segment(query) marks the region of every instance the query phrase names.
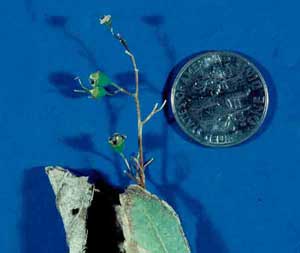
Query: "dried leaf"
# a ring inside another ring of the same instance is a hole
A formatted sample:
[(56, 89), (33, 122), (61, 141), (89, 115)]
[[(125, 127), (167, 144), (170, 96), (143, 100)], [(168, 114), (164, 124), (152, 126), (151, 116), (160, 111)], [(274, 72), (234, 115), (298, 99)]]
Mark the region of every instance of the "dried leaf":
[(88, 182), (88, 177), (79, 177), (71, 173), (71, 172), (60, 167), (46, 167), (45, 169), (56, 197), (56, 205), (62, 217), (68, 244), (70, 249), (69, 253), (84, 253), (86, 246), (88, 232), (86, 228), (87, 215), (87, 211), (91, 204), (94, 192), (94, 186)]

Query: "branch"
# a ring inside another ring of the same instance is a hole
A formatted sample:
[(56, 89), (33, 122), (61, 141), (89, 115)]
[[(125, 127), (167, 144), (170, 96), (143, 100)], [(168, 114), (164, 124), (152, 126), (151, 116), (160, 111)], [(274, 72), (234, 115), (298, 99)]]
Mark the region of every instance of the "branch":
[(134, 161), (138, 170), (142, 170), (142, 169), (140, 165), (139, 161), (136, 157), (132, 157), (132, 158)]
[(131, 58), (133, 65), (135, 73), (136, 72), (138, 72), (137, 66), (134, 55), (128, 50), (125, 50), (125, 54), (126, 54)]
[(133, 96), (133, 94), (124, 88), (123, 88), (120, 86), (114, 83), (111, 83), (112, 86), (118, 89), (118, 91), (122, 92), (127, 95), (129, 96)]
[(126, 167), (127, 167), (129, 172), (131, 172), (131, 168), (127, 159), (123, 153), (121, 151), (120, 155), (125, 163)]
[(154, 160), (154, 158), (151, 158), (151, 159), (147, 161), (144, 165), (144, 169), (151, 164)]
[(120, 42), (125, 49), (126, 51), (130, 51), (125, 39), (123, 39), (121, 35), (119, 34), (121, 33), (115, 33), (112, 26), (110, 26), (110, 31), (113, 36), (114, 37)]
[(81, 77), (75, 77), (74, 80), (78, 80), (78, 81), (80, 85), (83, 90), (79, 90), (75, 89), (74, 92), (81, 93), (90, 93), (90, 90), (86, 87), (84, 86), (80, 78)]
[(135, 91), (132, 95), (134, 99), (136, 106), (137, 117), (138, 137), (138, 144), (139, 154), (137, 170), (137, 179), (138, 183), (141, 187), (145, 188), (144, 162), (143, 153), (143, 133), (142, 135), (143, 126), (141, 116), (141, 111), (139, 97), (139, 72), (135, 58), (135, 57), (131, 52), (128, 46), (126, 40), (119, 34), (121, 33), (115, 33), (112, 24), (111, 16), (109, 15), (104, 15), (100, 20), (100, 24), (102, 24), (106, 25), (109, 29), (114, 38), (118, 40), (120, 44), (124, 47), (125, 51), (125, 55), (126, 53), (130, 58), (131, 62), (133, 66), (135, 78)]
[(139, 184), (139, 180), (132, 174), (132, 172), (131, 168), (127, 159), (123, 153), (120, 153), (121, 156), (126, 165), (127, 169), (128, 170), (124, 170), (124, 173), (133, 181), (137, 184)]
[(116, 38), (125, 49), (125, 53), (130, 56), (134, 69), (134, 71), (136, 75), (136, 82), (138, 83), (137, 75), (138, 71), (136, 61), (134, 56), (131, 52), (128, 46), (126, 40), (119, 34), (121, 33), (115, 33), (112, 26), (111, 27), (111, 23), (109, 26), (111, 34), (112, 34), (114, 38)]
[(130, 172), (126, 171), (123, 172), (133, 181), (137, 184), (139, 184), (138, 179), (131, 174)]
[(154, 115), (162, 110), (166, 104), (167, 101), (165, 99), (163, 103), (158, 109), (158, 103), (155, 104), (152, 110), (149, 114), (142, 122), (143, 125), (149, 121)]
[[(135, 77), (135, 85), (136, 83), (135, 92), (135, 98), (137, 106), (138, 113), (140, 113), (139, 102), (140, 104), (138, 96), (139, 94), (139, 71), (137, 67), (136, 61), (134, 56), (129, 50), (125, 50), (125, 54), (127, 54), (130, 58), (133, 66)], [(139, 119), (139, 116), (138, 117)]]

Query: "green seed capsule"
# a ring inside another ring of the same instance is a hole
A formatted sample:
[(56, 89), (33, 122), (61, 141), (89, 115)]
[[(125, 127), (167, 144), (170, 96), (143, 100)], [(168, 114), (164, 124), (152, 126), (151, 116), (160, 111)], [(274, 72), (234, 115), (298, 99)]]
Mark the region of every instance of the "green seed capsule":
[(103, 73), (99, 71), (98, 71), (91, 74), (90, 73), (89, 80), (92, 87), (103, 87), (109, 85), (111, 82), (110, 78), (106, 75)]
[(107, 92), (106, 91), (103, 87), (96, 87), (94, 88), (89, 90), (90, 94), (91, 94), (92, 98), (97, 99), (99, 99), (105, 96)]
[(122, 153), (125, 145), (125, 141), (127, 137), (124, 135), (118, 134), (120, 133), (115, 133), (115, 135), (114, 133), (111, 137), (110, 136), (108, 141), (110, 145), (113, 149), (115, 151), (119, 153)]

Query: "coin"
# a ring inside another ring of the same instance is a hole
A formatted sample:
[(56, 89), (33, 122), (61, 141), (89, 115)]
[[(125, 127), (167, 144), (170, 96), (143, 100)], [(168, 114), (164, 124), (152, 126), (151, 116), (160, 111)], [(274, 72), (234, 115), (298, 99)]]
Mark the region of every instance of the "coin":
[(256, 67), (246, 58), (236, 53), (223, 51), (214, 51), (201, 54), (188, 61), (181, 69), (178, 73), (173, 84), (171, 92), (171, 101), (172, 111), (178, 124), (182, 130), (196, 141), (204, 145), (217, 147), (224, 146), (230, 146), (238, 144), (246, 140), (258, 130), (264, 120), (267, 111), (269, 98), (266, 83), (262, 75)]

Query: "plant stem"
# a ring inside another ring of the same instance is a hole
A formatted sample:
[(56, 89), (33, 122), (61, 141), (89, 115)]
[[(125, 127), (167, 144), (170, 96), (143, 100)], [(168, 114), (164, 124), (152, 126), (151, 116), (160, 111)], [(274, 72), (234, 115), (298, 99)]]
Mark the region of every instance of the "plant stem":
[(134, 101), (135, 101), (137, 117), (137, 124), (138, 146), (139, 162), (138, 171), (138, 183), (141, 187), (145, 188), (145, 184), (144, 165), (143, 142), (143, 125), (141, 113), (141, 109), (139, 97), (139, 71), (137, 67), (136, 61), (134, 56), (130, 51), (125, 39), (123, 39), (119, 33), (115, 33), (112, 27), (110, 27), (110, 31), (112, 34), (120, 43), (125, 49), (125, 52), (130, 58), (133, 66), (135, 78), (135, 91), (133, 95)]
[(122, 92), (129, 96), (133, 96), (135, 94), (133, 94), (127, 90), (120, 86), (114, 83), (111, 83), (111, 85), (118, 89), (118, 91)]
[(144, 165), (143, 142), (143, 126), (141, 114), (141, 110), (139, 96), (139, 73), (134, 55), (129, 51), (127, 49), (125, 52), (130, 58), (133, 66), (135, 77), (135, 89), (134, 98), (136, 106), (137, 118), (138, 145), (139, 161), (138, 175), (139, 177), (139, 185), (144, 188), (145, 188), (145, 184)]
[(154, 115), (162, 110), (166, 103), (165, 100), (162, 105), (158, 108), (158, 103), (156, 103), (153, 109), (144, 120), (142, 120), (141, 109), (139, 97), (139, 72), (134, 55), (131, 52), (128, 46), (126, 41), (119, 33), (115, 33), (111, 24), (108, 24), (111, 33), (119, 42), (125, 49), (125, 53), (130, 57), (131, 62), (133, 66), (135, 78), (135, 92), (133, 93), (129, 92), (116, 84), (112, 84), (116, 87), (122, 92), (128, 95), (133, 97), (135, 102), (136, 107), (137, 119), (137, 126), (138, 148), (138, 153), (137, 180), (138, 184), (145, 189), (145, 176), (144, 171), (146, 166), (150, 164), (153, 160), (147, 162), (146, 165), (144, 164), (143, 143), (143, 128), (144, 124), (148, 122)]

